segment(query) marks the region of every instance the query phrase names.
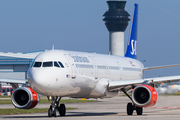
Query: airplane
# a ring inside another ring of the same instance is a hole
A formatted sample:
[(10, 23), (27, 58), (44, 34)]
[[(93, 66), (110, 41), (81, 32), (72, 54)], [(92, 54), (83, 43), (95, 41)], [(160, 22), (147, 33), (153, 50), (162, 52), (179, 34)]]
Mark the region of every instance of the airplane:
[[(43, 52), (36, 56), (33, 63), (30, 67), (28, 71), (28, 80), (20, 80), (4, 79), (0, 79), (0, 82), (10, 83), (14, 89), (11, 99), (13, 104), (16, 108), (23, 109), (29, 109), (33, 108), (38, 104), (39, 98), (39, 94), (46, 96), (52, 102), (49, 108), (48, 113), (48, 117), (56, 117), (59, 113), (61, 117), (66, 115), (66, 109), (65, 104), (60, 104), (61, 97), (82, 98), (96, 98), (94, 99), (103, 98), (111, 98), (117, 96), (120, 91), (125, 93), (132, 102), (127, 103), (127, 115), (132, 115), (135, 110), (138, 116), (143, 114), (143, 107), (149, 107), (155, 105), (158, 97), (155, 87), (160, 83), (165, 82), (175, 82), (180, 80), (180, 76), (172, 76), (152, 78), (142, 79), (144, 71), (148, 70), (164, 68), (171, 67), (180, 66), (180, 65), (174, 65), (151, 67), (145, 68), (143, 64), (135, 58), (137, 58), (136, 48), (137, 38), (138, 9), (138, 4), (134, 4), (134, 13), (132, 22), (129, 42), (125, 56), (125, 57), (92, 53), (77, 52), (61, 50), (51, 50)], [(132, 96), (126, 93), (133, 88)], [(18, 84), (23, 84), (20, 88)]]

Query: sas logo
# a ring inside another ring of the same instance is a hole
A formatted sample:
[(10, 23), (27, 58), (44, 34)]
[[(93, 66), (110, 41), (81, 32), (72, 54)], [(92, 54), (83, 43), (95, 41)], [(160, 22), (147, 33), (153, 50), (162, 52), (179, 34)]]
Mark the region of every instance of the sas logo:
[(132, 66), (136, 66), (133, 61), (129, 61)]
[(131, 46), (132, 50), (131, 54), (133, 55), (137, 55), (136, 51), (136, 47), (137, 41), (135, 40), (131, 40)]

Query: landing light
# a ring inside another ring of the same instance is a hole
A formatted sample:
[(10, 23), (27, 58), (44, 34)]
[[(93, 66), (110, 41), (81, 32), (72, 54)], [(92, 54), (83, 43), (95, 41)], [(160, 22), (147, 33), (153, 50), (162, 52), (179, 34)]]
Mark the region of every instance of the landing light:
[(53, 99), (51, 98), (53, 97), (49, 96), (49, 100)]

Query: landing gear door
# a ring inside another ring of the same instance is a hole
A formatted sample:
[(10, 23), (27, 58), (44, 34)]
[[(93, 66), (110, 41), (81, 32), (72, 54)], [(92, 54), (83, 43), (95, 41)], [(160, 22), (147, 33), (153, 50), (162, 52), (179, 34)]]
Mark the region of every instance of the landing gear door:
[(76, 71), (74, 62), (73, 57), (72, 59), (69, 55), (65, 54), (65, 56), (67, 59), (71, 68), (71, 73), (72, 71), (71, 75), (72, 79), (75, 79), (76, 77)]

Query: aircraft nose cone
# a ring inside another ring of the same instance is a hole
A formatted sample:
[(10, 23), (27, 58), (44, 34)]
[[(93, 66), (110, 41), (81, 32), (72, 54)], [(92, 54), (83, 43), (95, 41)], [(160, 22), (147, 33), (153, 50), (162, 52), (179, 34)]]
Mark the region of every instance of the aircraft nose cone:
[(53, 67), (51, 69), (50, 67), (48, 68), (38, 67), (40, 68), (33, 68), (33, 67), (28, 70), (29, 83), (32, 89), (36, 91), (38, 93), (43, 95), (47, 95), (58, 94), (60, 90), (60, 88), (62, 89), (66, 85), (66, 81), (64, 81), (64, 73), (58, 69)]
[(56, 83), (60, 83), (60, 79), (59, 78), (61, 77), (58, 77), (62, 75), (59, 72), (58, 74), (54, 72), (52, 72), (53, 70), (53, 68), (47, 68), (49, 69), (43, 68), (31, 68), (28, 70), (29, 82), (29, 83), (33, 89), (34, 86), (37, 90), (38, 87), (38, 89), (40, 88), (44, 90), (48, 89), (52, 86), (56, 87), (59, 85)]
[(39, 87), (46, 87), (46, 84), (44, 83), (47, 83), (46, 79), (48, 79), (44, 77), (46, 77), (44, 73), (43, 72), (43, 71), (36, 69), (31, 68), (30, 70), (29, 68), (28, 74), (29, 78), (29, 82), (32, 88), (34, 87), (38, 88)]

